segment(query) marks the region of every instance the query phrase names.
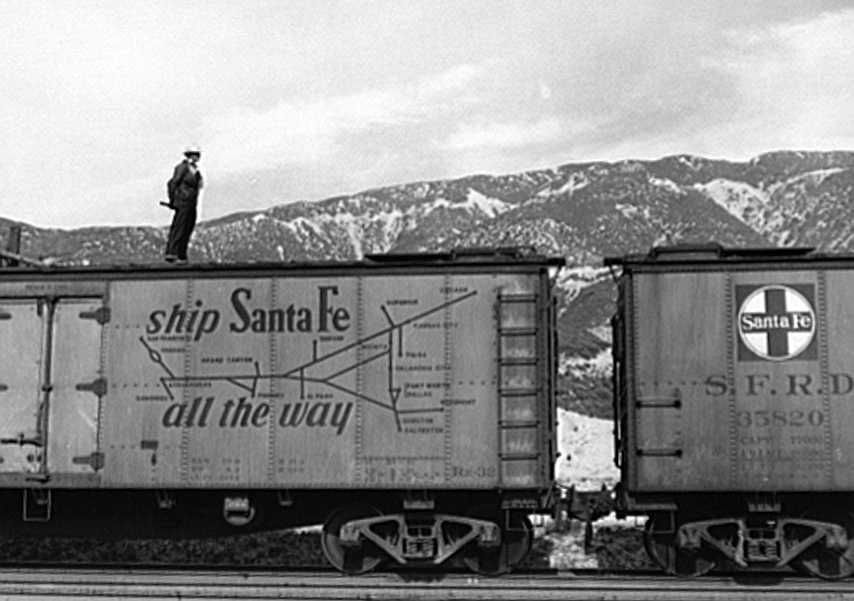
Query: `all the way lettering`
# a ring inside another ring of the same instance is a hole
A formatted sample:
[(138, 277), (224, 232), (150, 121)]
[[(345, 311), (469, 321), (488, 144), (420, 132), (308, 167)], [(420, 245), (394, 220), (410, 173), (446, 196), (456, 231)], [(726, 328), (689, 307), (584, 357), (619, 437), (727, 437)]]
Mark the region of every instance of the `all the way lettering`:
[[(208, 397), (197, 397), (190, 402), (176, 402), (169, 405), (162, 416), (162, 425), (166, 428), (204, 428), (210, 426), (216, 426), (222, 428), (263, 428), (268, 426), (275, 410), (269, 402), (256, 402), (245, 397), (226, 400), (221, 407), (214, 409), (215, 397)], [(281, 428), (332, 428), (339, 436), (345, 430), (353, 411), (353, 402), (305, 401), (285, 402), (278, 406), (280, 412), (275, 417), (275, 424)], [(212, 412), (216, 418), (211, 419)]]

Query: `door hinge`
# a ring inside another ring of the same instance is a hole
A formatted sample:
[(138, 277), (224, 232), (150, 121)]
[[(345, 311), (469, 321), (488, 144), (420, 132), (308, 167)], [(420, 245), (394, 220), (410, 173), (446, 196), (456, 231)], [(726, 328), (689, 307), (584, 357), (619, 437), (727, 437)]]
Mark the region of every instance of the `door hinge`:
[(103, 468), (105, 464), (105, 457), (103, 452), (94, 452), (90, 454), (82, 456), (76, 456), (72, 458), (72, 463), (76, 465), (89, 465), (93, 470), (97, 471)]
[(108, 388), (108, 384), (106, 378), (100, 378), (88, 383), (80, 383), (76, 385), (76, 390), (83, 391), (88, 391), (94, 393), (97, 397), (102, 397), (106, 395)]
[(106, 306), (103, 306), (92, 311), (84, 311), (79, 313), (79, 317), (82, 319), (93, 319), (102, 325), (110, 321), (111, 317), (111, 313), (110, 308)]

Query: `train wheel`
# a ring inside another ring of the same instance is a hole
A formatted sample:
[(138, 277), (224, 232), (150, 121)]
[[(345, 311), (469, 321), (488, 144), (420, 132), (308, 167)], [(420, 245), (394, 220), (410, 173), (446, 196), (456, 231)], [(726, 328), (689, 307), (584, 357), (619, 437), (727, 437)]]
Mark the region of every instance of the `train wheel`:
[(854, 574), (854, 553), (850, 544), (847, 550), (843, 551), (819, 548), (818, 544), (812, 549), (808, 550), (798, 558), (794, 559), (792, 562), (797, 571), (818, 577), (827, 580), (839, 580), (847, 578)]
[(844, 549), (828, 549), (821, 540), (796, 558), (792, 560), (791, 564), (798, 572), (807, 574), (827, 580), (839, 580), (847, 578), (854, 574), (854, 516), (850, 516), (842, 522), (846, 523), (848, 534), (848, 546)]
[(463, 559), (467, 567), (474, 572), (489, 576), (497, 576), (508, 572), (524, 560), (531, 548), (533, 537), (533, 527), (527, 516), (515, 513), (511, 513), (509, 527), (505, 527), (505, 522), (501, 513), (496, 514), (492, 510), (491, 515), (487, 512), (475, 512), (474, 517), (491, 520), (502, 526), (501, 531), (501, 544), (495, 549), (482, 548), (473, 543)]
[(701, 552), (689, 552), (679, 548), (676, 542), (676, 532), (668, 527), (664, 527), (661, 520), (657, 520), (655, 516), (650, 516), (647, 521), (644, 533), (644, 545), (648, 555), (656, 565), (669, 574), (684, 577), (696, 577), (708, 573), (716, 566), (716, 560)]
[(357, 547), (353, 547), (342, 544), (340, 537), (340, 530), (343, 525), (351, 520), (372, 517), (381, 515), (380, 511), (370, 505), (354, 505), (340, 508), (333, 512), (326, 521), (323, 527), (321, 541), (324, 554), (331, 565), (340, 571), (349, 574), (363, 574), (373, 570), (385, 559), (385, 554), (370, 541), (364, 541)]

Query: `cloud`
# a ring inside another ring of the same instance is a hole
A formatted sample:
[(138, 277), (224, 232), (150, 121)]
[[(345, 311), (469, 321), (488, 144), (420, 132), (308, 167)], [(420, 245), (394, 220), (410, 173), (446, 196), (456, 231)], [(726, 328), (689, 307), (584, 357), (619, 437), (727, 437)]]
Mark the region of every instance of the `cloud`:
[(461, 105), (476, 103), (477, 99), (471, 91), (472, 84), (480, 76), (482, 69), (472, 65), (460, 65), (451, 69), (408, 83), (344, 95), (315, 99), (300, 99), (284, 101), (269, 109), (257, 110), (243, 107), (207, 117), (201, 129), (209, 140), (204, 146), (209, 150), (211, 168), (222, 174), (292, 165), (310, 165), (331, 158), (345, 147), (342, 140), (354, 134), (416, 125), (427, 120), (432, 120), (459, 109)]
[[(5, 151), (0, 151), (0, 216), (68, 226), (94, 222), (165, 221), (169, 214), (155, 204), (184, 144), (198, 141), (205, 151), (202, 166), (209, 187), (205, 208), (220, 213), (296, 198), (316, 198), (389, 183), (545, 167), (573, 160), (641, 158), (686, 152), (737, 159), (775, 148), (849, 148), (854, 146), (854, 13), (848, 0), (755, 2), (687, 0), (678, 6), (659, 0), (614, 0), (605, 3), (544, 0), (533, 11), (526, 3), (502, 2), (380, 2), (216, 2), (213, 11), (165, 0), (147, 2), (82, 0), (72, 3), (45, 1), (0, 5), (0, 123)], [(264, 180), (273, 196), (262, 198), (244, 188), (253, 177)]]
[(733, 113), (733, 124), (752, 138), (742, 142), (750, 154), (762, 149), (785, 148), (850, 148), (854, 147), (854, 67), (854, 9), (824, 14), (813, 18), (763, 27), (735, 28), (726, 32), (730, 45), (714, 62), (717, 68), (734, 76), (738, 82), (739, 96), (738, 110)]
[(488, 148), (497, 150), (517, 148), (550, 142), (559, 139), (564, 133), (564, 128), (557, 117), (547, 117), (533, 122), (515, 122), (463, 124), (456, 131), (438, 145), (441, 148), (454, 151)]
[[(585, 159), (653, 158), (683, 152), (734, 160), (746, 159), (774, 149), (854, 149), (854, 75), (854, 9), (820, 13), (791, 15), (785, 20), (776, 15), (722, 23), (722, 28), (696, 35), (688, 45), (682, 45), (683, 40), (664, 37), (655, 49), (666, 54), (658, 56), (655, 65), (625, 63), (620, 77), (608, 81), (607, 92), (596, 105), (586, 104), (578, 109), (581, 116), (588, 119), (597, 114), (596, 124), (572, 137), (568, 155)], [(602, 94), (605, 89), (596, 79), (588, 88)], [(603, 78), (616, 60), (603, 62)], [(635, 52), (645, 58), (647, 53)]]

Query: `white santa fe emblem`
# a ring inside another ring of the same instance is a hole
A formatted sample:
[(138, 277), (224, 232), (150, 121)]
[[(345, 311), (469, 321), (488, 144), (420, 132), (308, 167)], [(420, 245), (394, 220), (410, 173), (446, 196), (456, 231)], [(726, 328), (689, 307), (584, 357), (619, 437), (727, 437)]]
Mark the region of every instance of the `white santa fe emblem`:
[(783, 361), (797, 357), (809, 346), (815, 335), (816, 323), (815, 312), (809, 300), (799, 291), (785, 285), (769, 285), (758, 288), (746, 297), (740, 307), (738, 317), (738, 329), (741, 340), (753, 353), (762, 358), (774, 361)]

